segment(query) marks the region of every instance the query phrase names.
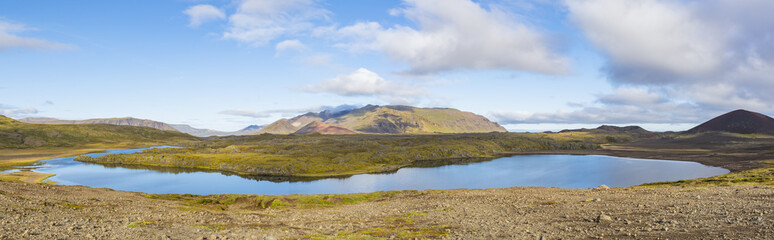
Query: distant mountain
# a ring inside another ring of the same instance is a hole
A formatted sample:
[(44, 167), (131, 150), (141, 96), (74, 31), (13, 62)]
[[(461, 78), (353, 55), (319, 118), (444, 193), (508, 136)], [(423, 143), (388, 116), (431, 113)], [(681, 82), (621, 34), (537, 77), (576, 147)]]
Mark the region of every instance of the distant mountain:
[(569, 129), (561, 130), (560, 133), (571, 132), (581, 132), (604, 133), (616, 133), (627, 134), (640, 137), (653, 137), (658, 136), (658, 134), (647, 130), (639, 126), (628, 126), (622, 127), (607, 125), (603, 125), (594, 129)]
[(40, 118), (27, 118), (17, 119), (21, 122), (39, 124), (104, 124), (126, 126), (139, 126), (155, 128), (160, 130), (175, 131), (181, 132), (200, 137), (236, 135), (244, 135), (256, 132), (262, 128), (262, 126), (252, 125), (238, 131), (232, 132), (219, 131), (215, 130), (194, 128), (189, 125), (181, 124), (167, 124), (167, 123), (150, 120), (133, 118), (132, 117), (118, 118), (89, 119), (85, 120), (62, 120), (54, 118), (38, 117)]
[(258, 131), (252, 134), (262, 134), (266, 133), (271, 134), (290, 134), (294, 133), (300, 129), (289, 123), (288, 119), (281, 119), (277, 121), (275, 121), (275, 122), (265, 126), (265, 127)]
[(766, 115), (759, 113), (743, 110), (735, 110), (712, 119), (693, 128), (685, 132), (688, 133), (715, 132), (725, 132), (747, 134), (751, 134), (753, 133), (774, 135), (774, 119)]
[(368, 105), (364, 107), (336, 112), (326, 111), (315, 113), (306, 113), (290, 119), (283, 119), (275, 123), (279, 126), (283, 126), (283, 131), (276, 134), (286, 134), (294, 128), (298, 129), (314, 122), (321, 122), (328, 125), (349, 129), (354, 132), (367, 133), (412, 134), (441, 133), (501, 132), (508, 131), (498, 124), (490, 121), (482, 116), (471, 113), (449, 108), (421, 108), (406, 106), (386, 106)]
[(185, 141), (194, 141), (195, 137), (175, 131), (164, 131), (147, 127), (129, 126), (121, 126), (106, 124), (36, 124), (20, 122), (0, 115), (0, 149), (11, 148), (52, 147), (65, 147), (86, 146), (95, 144), (106, 145), (155, 145), (174, 144)]
[(219, 131), (215, 130), (207, 129), (202, 129), (191, 127), (190, 125), (180, 124), (171, 124), (172, 127), (181, 132), (200, 137), (218, 136), (239, 135), (245, 135), (249, 134), (254, 133), (260, 130), (264, 126), (255, 125), (251, 125), (245, 128), (238, 131), (232, 132)]
[(263, 126), (257, 125), (250, 125), (236, 132), (239, 133), (245, 133), (243, 134), (239, 134), (242, 135), (247, 134), (259, 131), (260, 130), (264, 127)]
[(63, 120), (52, 118), (26, 118), (18, 119), (18, 121), (27, 123), (42, 124), (104, 124), (124, 126), (134, 126), (149, 127), (161, 130), (172, 131), (179, 131), (168, 124), (161, 122), (151, 120), (134, 118), (128, 117), (123, 118), (110, 118), (98, 119), (76, 120)]
[(312, 122), (303, 127), (293, 134), (358, 134), (351, 130), (345, 128), (334, 126), (329, 125), (321, 122)]
[(217, 136), (222, 136), (229, 135), (228, 132), (219, 131), (215, 130), (207, 129), (202, 129), (191, 127), (190, 125), (182, 124), (170, 124), (170, 127), (171, 126), (177, 130), (177, 131), (200, 137)]

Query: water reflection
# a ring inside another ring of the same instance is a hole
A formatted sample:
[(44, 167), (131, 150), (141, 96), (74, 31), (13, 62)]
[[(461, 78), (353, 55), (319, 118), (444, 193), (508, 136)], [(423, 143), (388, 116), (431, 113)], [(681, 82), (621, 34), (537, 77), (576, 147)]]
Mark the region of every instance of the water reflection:
[[(81, 185), (121, 190), (154, 193), (182, 193), (205, 194), (235, 193), (242, 194), (315, 194), (369, 192), (385, 190), (479, 188), (497, 188), (517, 186), (535, 186), (573, 188), (589, 188), (604, 184), (612, 187), (637, 185), (648, 182), (671, 181), (711, 176), (728, 173), (726, 169), (706, 166), (693, 162), (648, 160), (600, 156), (554, 155), (519, 155), (491, 160), (485, 159), (453, 159), (441, 164), (455, 164), (440, 166), (426, 162), (388, 174), (364, 174), (341, 178), (318, 179), (256, 176), (239, 176), (226, 173), (201, 171), (188, 169), (90, 164), (74, 161), (72, 157), (47, 160), (37, 171), (58, 174), (50, 180), (67, 185)], [(143, 149), (128, 149), (88, 155), (93, 156), (138, 152)]]

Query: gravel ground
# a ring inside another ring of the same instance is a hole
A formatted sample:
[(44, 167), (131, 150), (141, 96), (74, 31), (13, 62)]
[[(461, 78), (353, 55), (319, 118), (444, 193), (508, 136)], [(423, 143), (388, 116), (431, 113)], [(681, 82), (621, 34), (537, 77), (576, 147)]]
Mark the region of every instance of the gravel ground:
[(389, 238), (511, 239), (774, 239), (774, 186), (752, 186), (685, 188), (680, 187), (589, 189), (574, 189), (519, 187), (502, 189), (423, 191), (405, 191), (374, 201), (328, 207), (298, 208), (257, 208), (248, 203), (238, 203), (224, 207), (186, 205), (179, 201), (146, 198), (144, 194), (74, 186), (55, 186), (43, 184), (0, 182), (0, 239), (284, 239), (371, 236)]

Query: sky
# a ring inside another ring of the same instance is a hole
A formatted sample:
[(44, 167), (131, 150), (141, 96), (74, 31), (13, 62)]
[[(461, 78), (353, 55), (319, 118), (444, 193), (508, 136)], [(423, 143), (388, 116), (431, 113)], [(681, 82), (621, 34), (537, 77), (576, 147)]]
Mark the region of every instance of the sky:
[(238, 130), (252, 124), (264, 124), (306, 112), (368, 104), (455, 108), (480, 114), (514, 131), (538, 131), (611, 125), (639, 125), (653, 131), (684, 130), (720, 114), (740, 108), (774, 115), (774, 24), (774, 1), (766, 0), (431, 0), (330, 1), (320, 0), (203, 0), (81, 1), (28, 0), (22, 1), (0, 1), (0, 114), (14, 118), (43, 117), (70, 119), (133, 117), (226, 131)]

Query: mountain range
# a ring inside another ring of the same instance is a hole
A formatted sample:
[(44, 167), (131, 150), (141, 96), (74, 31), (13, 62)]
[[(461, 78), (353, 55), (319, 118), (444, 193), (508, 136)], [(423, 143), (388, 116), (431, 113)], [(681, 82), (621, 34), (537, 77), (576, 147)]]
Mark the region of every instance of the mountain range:
[(208, 129), (202, 129), (191, 127), (190, 125), (180, 124), (171, 124), (172, 127), (181, 132), (200, 137), (218, 136), (241, 135), (246, 135), (257, 132), (263, 128), (263, 126), (257, 125), (250, 125), (240, 130), (232, 132), (220, 131)]
[(19, 122), (38, 124), (103, 124), (125, 126), (137, 126), (148, 127), (168, 131), (176, 131), (200, 137), (236, 135), (244, 135), (256, 132), (262, 128), (262, 126), (252, 125), (238, 131), (230, 132), (220, 131), (208, 129), (202, 129), (196, 128), (183, 124), (169, 124), (157, 121), (129, 117), (119, 118), (106, 118), (79, 120), (62, 120), (54, 118), (49, 118), (42, 117), (38, 118), (26, 118), (18, 119)]
[[(463, 133), (490, 132), (507, 132), (507, 130), (498, 124), (489, 120), (483, 116), (450, 108), (424, 108), (396, 105), (386, 106), (368, 105), (360, 108), (335, 112), (331, 111), (311, 112), (288, 119), (281, 119), (267, 126), (254, 134), (270, 133), (275, 134), (308, 134), (312, 133), (331, 134), (344, 134), (350, 131), (356, 133), (399, 134)], [(317, 129), (322, 131), (310, 131), (310, 129)]]
[[(360, 108), (332, 110), (305, 113), (289, 119), (281, 119), (265, 126), (251, 125), (238, 131), (229, 132), (195, 128), (185, 124), (171, 124), (150, 120), (127, 117), (123, 118), (109, 118), (78, 120), (63, 120), (52, 118), (18, 118), (18, 122), (40, 124), (100, 124), (148, 127), (168, 131), (175, 131), (201, 137), (216, 136), (261, 134), (347, 134), (360, 133), (383, 134), (417, 134), (450, 133), (506, 132), (506, 129), (482, 116), (472, 113), (450, 108), (423, 108), (395, 105), (386, 106), (368, 105)], [(763, 114), (744, 110), (735, 110), (712, 119), (684, 132), (690, 134), (706, 132), (724, 132), (746, 134), (765, 134), (774, 135), (774, 119)], [(604, 125), (595, 129), (562, 130), (564, 131), (599, 131), (635, 134), (644, 137), (651, 137), (655, 134), (637, 126), (619, 127)]]
[(62, 120), (54, 118), (26, 118), (18, 119), (18, 121), (26, 123), (41, 124), (103, 124), (125, 126), (138, 126), (149, 127), (161, 130), (170, 131), (179, 131), (170, 125), (165, 123), (151, 120), (143, 119), (139, 119), (130, 117), (120, 118), (105, 118), (97, 119), (75, 120)]
[(0, 149), (25, 149), (37, 147), (79, 147), (98, 148), (108, 146), (137, 146), (144, 145), (148, 146), (168, 144), (173, 142), (190, 141), (197, 140), (193, 136), (175, 131), (167, 131), (141, 126), (130, 126), (124, 121), (116, 121), (125, 125), (121, 126), (110, 124), (74, 124), (70, 123), (58, 124), (36, 124), (17, 121), (0, 115)]

